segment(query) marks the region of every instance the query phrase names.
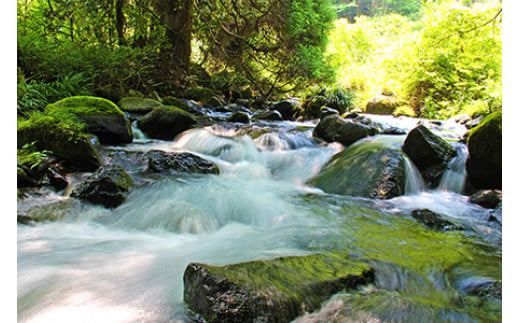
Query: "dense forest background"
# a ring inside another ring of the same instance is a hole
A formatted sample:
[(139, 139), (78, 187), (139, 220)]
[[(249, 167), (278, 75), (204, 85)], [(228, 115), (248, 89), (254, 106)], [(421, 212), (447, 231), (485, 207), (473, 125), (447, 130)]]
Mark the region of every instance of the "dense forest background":
[(18, 116), (26, 116), (35, 111), (42, 111), (47, 104), (72, 95), (96, 95), (116, 101), (137, 91), (150, 98), (172, 95), (182, 97), (190, 87), (208, 87), (223, 95), (242, 89), (250, 89), (254, 95), (268, 99), (295, 96), (307, 98), (321, 94), (349, 102), (349, 109), (363, 109), (370, 98), (380, 94), (392, 97), (400, 102), (397, 113), (435, 118), (446, 118), (462, 113), (488, 113), (502, 108), (502, 2), (496, 1), (343, 0), (290, 0), (276, 1), (254, 0), (185, 0), (181, 1), (145, 0), (72, 1), (68, 0), (17, 0), (17, 94)]

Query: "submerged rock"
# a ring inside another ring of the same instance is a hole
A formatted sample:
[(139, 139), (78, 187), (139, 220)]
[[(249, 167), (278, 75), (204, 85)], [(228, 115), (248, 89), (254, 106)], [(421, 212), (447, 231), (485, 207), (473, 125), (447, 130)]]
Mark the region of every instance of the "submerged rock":
[(151, 150), (146, 153), (145, 157), (148, 161), (148, 170), (155, 172), (166, 172), (172, 170), (180, 172), (200, 173), (209, 174), (207, 173), (218, 174), (219, 170), (216, 164), (192, 154), (188, 153), (170, 153), (158, 150)]
[(70, 115), (72, 117), (77, 119), (87, 125), (87, 131), (97, 136), (101, 144), (120, 144), (131, 143), (133, 139), (130, 120), (125, 115), (113, 102), (102, 98), (85, 96), (74, 96), (56, 102), (47, 106), (45, 110), (47, 114), (63, 117)]
[(322, 119), (315, 128), (313, 132), (313, 136), (324, 140), (328, 142), (332, 142), (337, 141), (347, 146), (364, 137), (375, 135), (377, 131), (375, 128), (348, 120), (344, 119), (338, 115), (332, 114)]
[(135, 97), (125, 97), (119, 101), (117, 105), (118, 105), (121, 110), (131, 113), (140, 114), (145, 114), (151, 111), (156, 107), (162, 105), (161, 102), (151, 99), (147, 98)]
[(392, 148), (385, 148), (376, 150), (367, 150), (359, 152), (353, 152), (347, 149), (335, 155), (325, 166), (316, 177), (309, 180), (309, 184), (317, 187), (328, 193), (344, 195), (358, 196), (370, 198), (387, 199), (404, 194), (406, 178), (405, 173), (405, 156), (400, 150)]
[(170, 106), (158, 106), (138, 121), (138, 126), (148, 137), (157, 139), (170, 140), (174, 139), (178, 134), (195, 126), (197, 122), (189, 113), (176, 107)]
[(486, 116), (478, 126), (471, 130), (467, 142), (468, 143), (469, 157), (466, 163), (466, 167), (468, 175), (468, 179), (473, 186), (477, 189), (501, 189), (502, 183), (502, 116), (501, 112), (496, 112)]
[(409, 132), (403, 144), (402, 149), (408, 156), (419, 170), (427, 186), (431, 188), (438, 186), (446, 169), (448, 163), (452, 158), (456, 156), (456, 151), (450, 144), (440, 137), (432, 133), (429, 129), (420, 124)]
[(207, 322), (287, 322), (306, 312), (317, 309), (323, 301), (339, 291), (347, 289), (353, 289), (360, 285), (373, 281), (375, 272), (367, 265), (359, 261), (332, 255), (315, 254), (307, 256), (284, 257), (270, 260), (261, 260), (219, 267), (195, 263), (189, 264), (184, 274), (184, 300), (188, 305), (190, 309), (203, 316)]
[(75, 186), (71, 194), (71, 196), (90, 202), (94, 204), (99, 204), (109, 208), (114, 208), (120, 205), (127, 197), (132, 180), (130, 176), (121, 167), (114, 165), (108, 165), (110, 166), (101, 167), (84, 181)]
[(438, 214), (428, 209), (418, 209), (412, 211), (412, 216), (417, 220), (422, 223), (427, 227), (431, 229), (439, 231), (444, 230), (456, 230), (461, 228), (458, 226), (444, 219)]

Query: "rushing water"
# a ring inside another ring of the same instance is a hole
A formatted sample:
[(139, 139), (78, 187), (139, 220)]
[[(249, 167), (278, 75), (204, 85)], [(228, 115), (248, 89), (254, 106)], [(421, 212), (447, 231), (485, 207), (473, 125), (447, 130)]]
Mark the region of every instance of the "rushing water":
[[(501, 226), (488, 220), (490, 211), (469, 203), (467, 197), (459, 194), (460, 177), (456, 183), (443, 179), (440, 189), (426, 192), (412, 163), (407, 163), (407, 194), (385, 201), (326, 194), (305, 184), (333, 155), (342, 149), (341, 145), (317, 143), (312, 137), (312, 123), (275, 122), (246, 129), (227, 124), (186, 131), (175, 142), (141, 139), (123, 148), (101, 147), (105, 150), (145, 151), (152, 149), (193, 152), (218, 164), (220, 175), (165, 176), (134, 188), (126, 202), (113, 211), (82, 203), (68, 205), (66, 197), (53, 195), (63, 207), (49, 209), (63, 215), (59, 220), (28, 225), (18, 225), (18, 320), (24, 322), (187, 322), (182, 297), (184, 268), (192, 261), (219, 265), (291, 255), (341, 251), (366, 259), (376, 270), (376, 281), (362, 290), (339, 293), (323, 304), (322, 310), (299, 317), (298, 322), (333, 321), (357, 322), (364, 321), (425, 322), (475, 322), (501, 321), (501, 301), (472, 294), (475, 288), (501, 279)], [(427, 208), (442, 215), (465, 230), (443, 232), (431, 231), (412, 218), (411, 210)], [(460, 160), (465, 158), (464, 149), (459, 147), (459, 154), (449, 166), (450, 180), (460, 173)], [(405, 136), (377, 136), (366, 140), (399, 146)], [(29, 199), (20, 203), (19, 208), (39, 201)], [(134, 168), (131, 176), (142, 176)]]

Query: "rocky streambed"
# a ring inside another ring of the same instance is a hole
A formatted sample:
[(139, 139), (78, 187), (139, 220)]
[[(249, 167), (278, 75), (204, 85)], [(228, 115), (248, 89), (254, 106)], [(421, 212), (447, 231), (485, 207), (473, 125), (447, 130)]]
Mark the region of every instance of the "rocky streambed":
[[(359, 114), (340, 117), (334, 114), (310, 121), (281, 120), (293, 116), (281, 107), (276, 116), (252, 112), (244, 107), (198, 108), (190, 114), (197, 123), (173, 138), (152, 139), (138, 127), (154, 118), (135, 117), (133, 142), (116, 145), (109, 141), (95, 144), (101, 166), (95, 170), (61, 173), (66, 187), (25, 188), (18, 204), (18, 316), (20, 321), (185, 322), (190, 321), (229, 322), (402, 321), (484, 322), (501, 321), (501, 188), (478, 177), (472, 183), (466, 166), (487, 167), (496, 159), (485, 160), (481, 151), (472, 155), (461, 138), (467, 129), (458, 123)], [(192, 123), (182, 112), (168, 109), (167, 114), (180, 114)], [(162, 135), (166, 127), (151, 127)]]

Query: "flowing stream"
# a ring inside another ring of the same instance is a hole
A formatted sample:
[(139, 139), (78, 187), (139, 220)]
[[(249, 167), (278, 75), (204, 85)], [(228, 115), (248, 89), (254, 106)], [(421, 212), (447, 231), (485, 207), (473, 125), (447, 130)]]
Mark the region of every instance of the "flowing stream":
[[(489, 221), (490, 211), (468, 202), (468, 197), (460, 194), (464, 180), (463, 164), (467, 154), (464, 146), (454, 143), (459, 153), (450, 166), (438, 190), (425, 190), (413, 163), (408, 161), (406, 194), (386, 201), (326, 194), (305, 184), (336, 153), (343, 149), (342, 145), (317, 143), (312, 137), (313, 122), (266, 122), (249, 128), (228, 124), (189, 130), (173, 141), (149, 140), (141, 136), (125, 147), (99, 147), (104, 152), (161, 150), (191, 152), (215, 162), (220, 170), (220, 175), (168, 175), (158, 178), (142, 178), (130, 161), (125, 169), (142, 185), (135, 186), (125, 203), (113, 210), (78, 202), (70, 206), (68, 198), (55, 193), (35, 201), (29, 199), (18, 203), (20, 209), (30, 204), (54, 202), (61, 206), (48, 211), (63, 213), (58, 220), (18, 226), (18, 321), (23, 322), (184, 322), (189, 320), (182, 299), (184, 270), (191, 261), (220, 265), (282, 256), (341, 251), (366, 259), (376, 271), (376, 281), (362, 290), (338, 293), (322, 305), (321, 310), (296, 318), (298, 322), (330, 321), (359, 322), (491, 322), (501, 320), (501, 301), (472, 293), (478, 288), (501, 280), (501, 226)], [(465, 230), (441, 232), (428, 229), (411, 217), (411, 210), (427, 208), (442, 215)], [(374, 136), (370, 140), (400, 146), (405, 136)], [(445, 138), (454, 139), (453, 129), (439, 127), (439, 133), (446, 132)], [(409, 130), (414, 125), (407, 119), (398, 125)]]

